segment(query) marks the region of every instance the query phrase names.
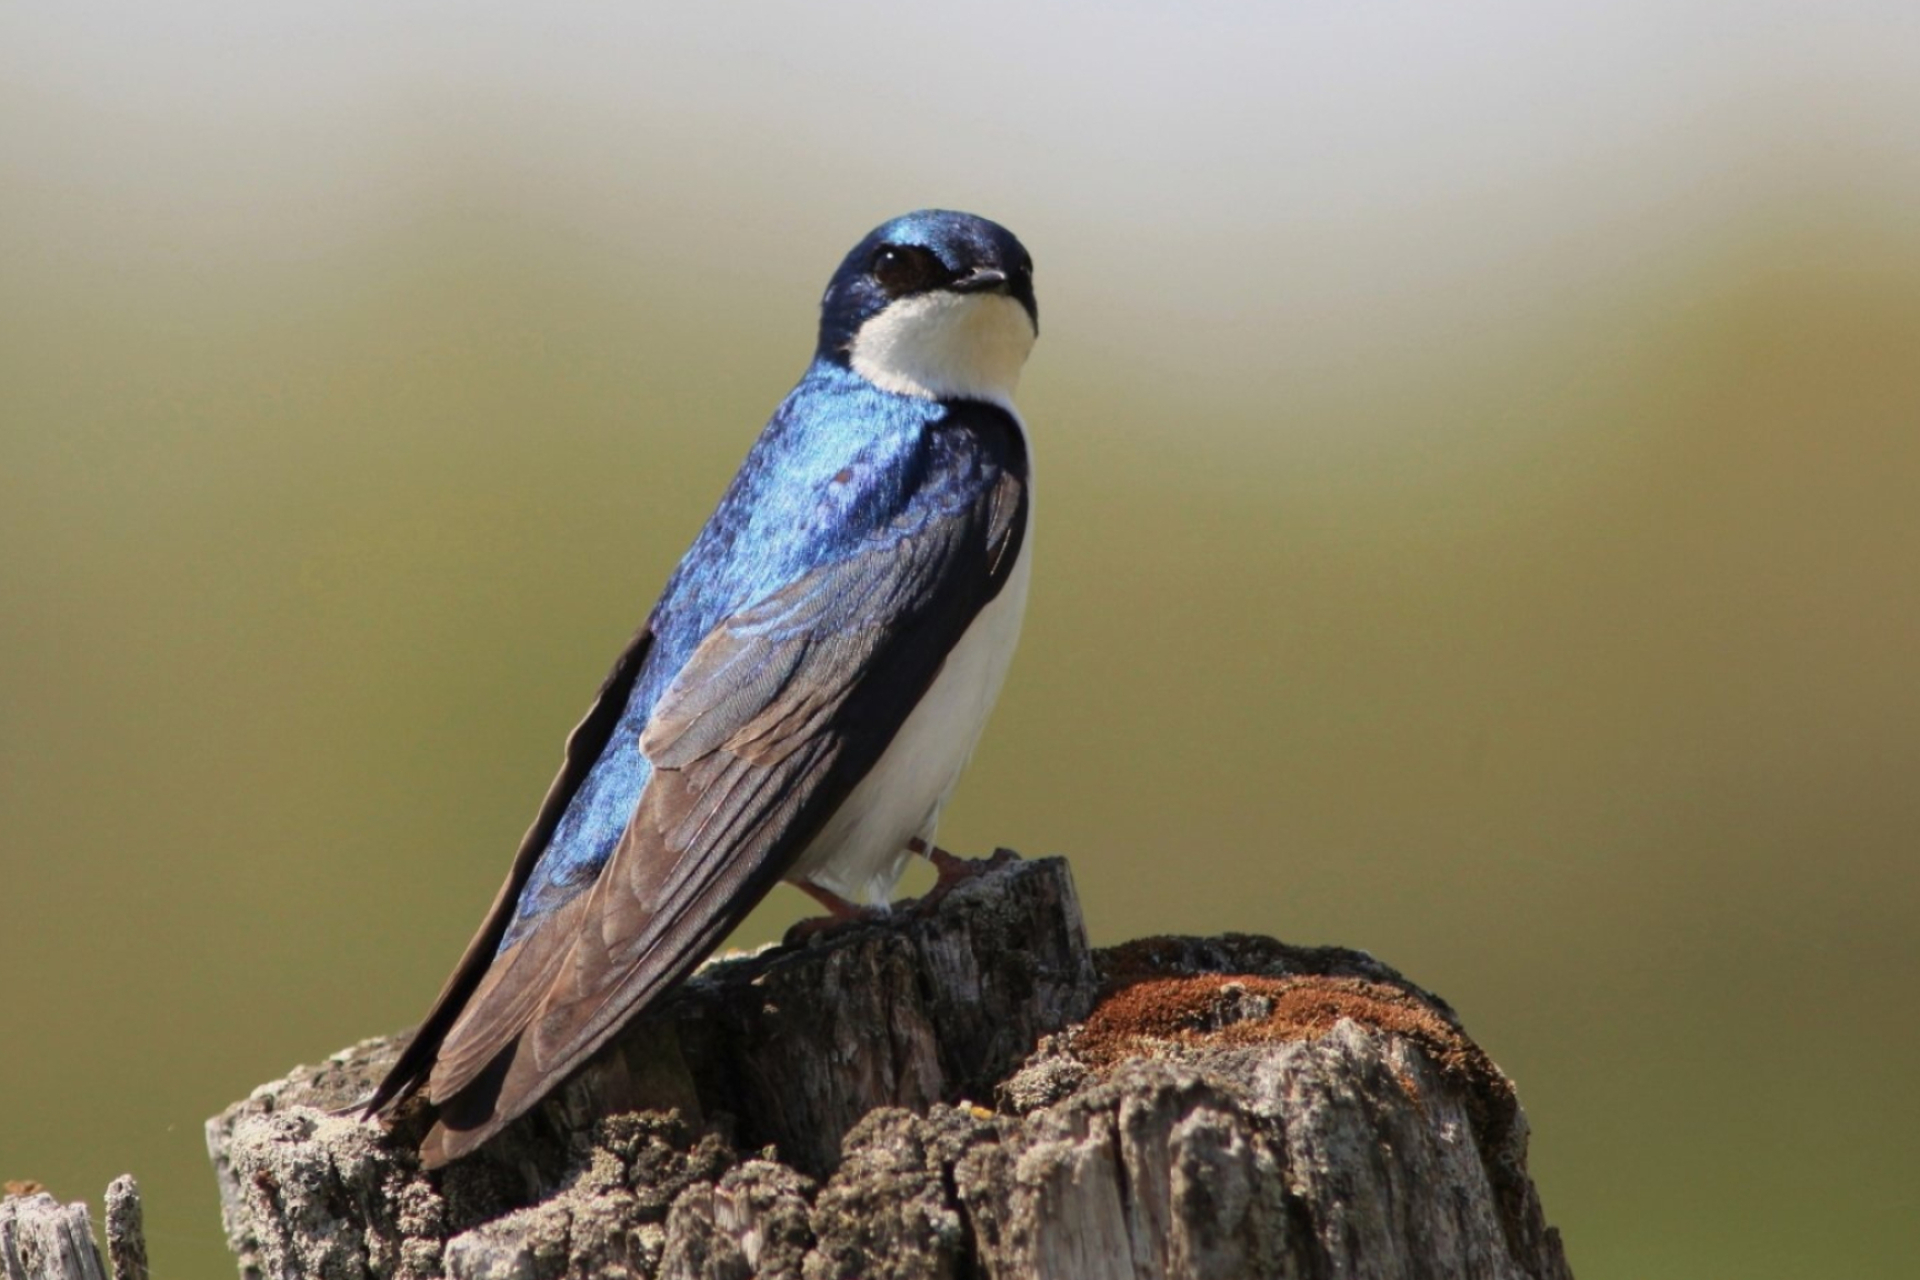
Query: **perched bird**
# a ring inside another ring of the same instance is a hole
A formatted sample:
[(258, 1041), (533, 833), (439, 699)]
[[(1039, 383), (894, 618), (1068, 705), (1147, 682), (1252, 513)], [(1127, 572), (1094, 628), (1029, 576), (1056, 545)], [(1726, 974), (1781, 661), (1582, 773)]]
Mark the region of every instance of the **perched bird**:
[(783, 878), (844, 917), (863, 899), (883, 907), (914, 850), (934, 856), (934, 827), (1000, 690), (1018, 636), (1028, 588), (1032, 499), (1028, 444), (1012, 393), (1039, 330), (1030, 255), (1009, 231), (976, 215), (941, 210), (911, 213), (879, 226), (849, 252), (826, 288), (814, 361), (778, 408), (566, 746), (565, 759), (488, 914), (414, 1038), (367, 1104), (369, 1117), (423, 1086), (439, 1115), (421, 1150), (429, 1168), (465, 1155), (541, 1099), (618, 1030), (675, 985)]

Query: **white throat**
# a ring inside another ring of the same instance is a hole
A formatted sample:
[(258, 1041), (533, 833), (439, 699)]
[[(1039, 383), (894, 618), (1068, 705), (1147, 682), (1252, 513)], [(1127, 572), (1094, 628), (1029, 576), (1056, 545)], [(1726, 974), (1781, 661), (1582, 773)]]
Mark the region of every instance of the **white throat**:
[(1021, 370), (1037, 336), (1033, 321), (1020, 301), (1003, 294), (965, 294), (939, 291), (898, 299), (859, 328), (850, 347), (850, 363), (855, 372), (885, 390), (930, 399), (967, 398), (983, 400), (1010, 409)]

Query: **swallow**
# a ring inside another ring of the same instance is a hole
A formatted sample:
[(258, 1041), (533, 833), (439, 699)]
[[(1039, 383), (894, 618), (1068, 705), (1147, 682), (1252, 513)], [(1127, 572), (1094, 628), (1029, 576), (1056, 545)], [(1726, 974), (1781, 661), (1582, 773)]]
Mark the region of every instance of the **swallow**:
[(879, 225), (846, 255), (825, 290), (813, 362), (778, 407), (566, 745), (562, 764), (487, 915), (414, 1036), (366, 1105), (369, 1118), (422, 1089), (438, 1114), (420, 1152), (431, 1169), (468, 1154), (532, 1106), (683, 979), (783, 879), (842, 917), (885, 906), (914, 852), (935, 855), (936, 824), (996, 701), (1017, 642), (1029, 586), (1033, 501), (1028, 439), (1013, 393), (1039, 331), (1031, 257), (1016, 237), (998, 224), (967, 213), (926, 209)]

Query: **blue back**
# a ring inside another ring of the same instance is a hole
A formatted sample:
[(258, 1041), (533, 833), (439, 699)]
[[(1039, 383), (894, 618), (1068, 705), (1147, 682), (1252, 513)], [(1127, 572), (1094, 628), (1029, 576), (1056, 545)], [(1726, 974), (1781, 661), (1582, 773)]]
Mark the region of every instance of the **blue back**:
[(829, 358), (819, 358), (775, 412), (713, 514), (672, 575), (649, 621), (654, 640), (622, 715), (601, 754), (569, 803), (521, 895), (500, 950), (510, 947), (539, 919), (591, 886), (627, 827), (652, 771), (638, 744), (657, 701), (704, 638), (728, 616), (772, 594), (823, 565), (846, 557), (894, 525), (917, 501), (946, 497), (922, 492), (928, 468), (927, 429), (948, 412), (942, 403), (883, 391)]

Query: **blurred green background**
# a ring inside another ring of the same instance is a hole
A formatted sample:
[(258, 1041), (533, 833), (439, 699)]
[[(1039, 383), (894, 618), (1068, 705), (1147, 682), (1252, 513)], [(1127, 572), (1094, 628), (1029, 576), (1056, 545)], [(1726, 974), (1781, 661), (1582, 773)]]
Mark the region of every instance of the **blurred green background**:
[[(1582, 1278), (1914, 1275), (1920, 877), (1920, 13), (1912, 4), (1495, 6), (1020, 4), (545, 9), (500, 4), (266, 6), (186, 2), (0, 8), (0, 944), (7, 1013), (0, 1063), (0, 1173), (94, 1200), (119, 1171), (141, 1177), (161, 1275), (227, 1275), (201, 1121), (261, 1081), (419, 1017), (491, 896), (572, 723), (811, 347), (816, 296), (841, 253), (876, 221), (922, 204), (972, 208), (1012, 225), (1037, 256), (1044, 332), (1022, 392), (1040, 467), (1036, 580), (1022, 656), (942, 843), (1071, 855), (1096, 939), (1236, 929), (1367, 948), (1449, 997), (1518, 1085), (1534, 1126), (1533, 1172)], [(780, 889), (741, 937), (770, 938), (810, 905)]]

